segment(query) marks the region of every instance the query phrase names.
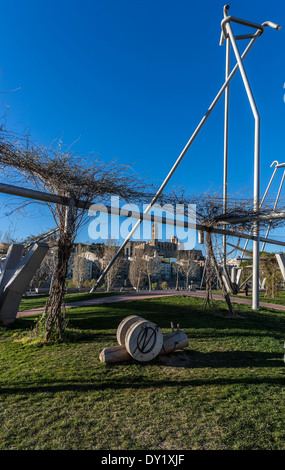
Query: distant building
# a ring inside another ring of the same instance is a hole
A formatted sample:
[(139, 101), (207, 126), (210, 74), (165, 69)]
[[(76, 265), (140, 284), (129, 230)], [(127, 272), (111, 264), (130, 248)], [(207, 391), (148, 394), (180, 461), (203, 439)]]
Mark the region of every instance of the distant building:
[[(175, 264), (183, 263), (183, 259), (191, 259), (196, 266), (195, 275), (193, 279), (199, 278), (202, 267), (204, 263), (204, 257), (201, 250), (187, 250), (183, 249), (176, 236), (170, 237), (169, 241), (158, 241), (158, 223), (152, 224), (152, 237), (151, 241), (130, 241), (126, 244), (119, 263), (119, 269), (116, 275), (115, 287), (131, 286), (129, 275), (130, 266), (132, 262), (136, 257), (137, 249), (144, 258), (155, 258), (158, 266), (152, 276), (152, 281), (167, 281), (169, 286), (175, 286), (176, 278), (176, 273)], [(70, 257), (67, 275), (67, 279), (75, 281), (75, 285), (84, 285), (84, 282), (98, 279), (98, 278), (108, 263), (112, 256), (112, 247), (110, 244), (110, 252), (108, 256), (108, 244), (100, 243), (82, 244), (84, 243), (75, 243)], [(50, 248), (46, 257), (46, 263), (49, 267), (49, 273), (45, 278), (43, 286), (48, 289), (52, 280), (53, 273), (57, 262), (57, 253), (58, 249), (56, 239), (53, 239), (49, 242)], [(9, 248), (10, 244), (6, 243), (0, 243), (0, 255), (5, 256)], [(183, 275), (181, 274), (181, 283), (183, 280)]]
[(185, 246), (179, 242), (177, 236), (172, 236), (169, 241), (158, 241), (158, 224), (153, 222), (152, 231), (152, 239), (150, 242), (140, 241), (130, 241), (126, 244), (125, 251), (125, 256), (128, 258), (134, 256), (136, 248), (137, 249), (143, 250), (144, 254), (146, 254), (153, 257), (156, 252), (157, 256), (162, 256), (168, 258), (179, 258), (188, 257), (192, 259), (201, 260), (205, 260), (201, 250), (190, 250), (180, 249)]

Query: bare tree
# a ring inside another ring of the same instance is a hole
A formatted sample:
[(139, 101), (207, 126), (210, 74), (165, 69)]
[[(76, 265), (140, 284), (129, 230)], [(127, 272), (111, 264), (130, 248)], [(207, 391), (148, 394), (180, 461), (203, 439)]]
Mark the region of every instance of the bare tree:
[[(123, 253), (117, 260), (117, 262), (113, 264), (111, 268), (108, 272), (106, 276), (107, 292), (109, 292), (114, 285), (119, 276), (122, 265), (123, 257)], [(106, 244), (104, 248), (103, 256), (101, 261), (102, 265), (102, 272), (117, 252), (119, 248), (113, 239), (109, 239)]]
[(84, 287), (84, 282), (86, 281), (87, 277), (87, 272), (90, 261), (84, 257), (84, 253), (87, 251), (87, 247), (83, 245), (80, 243), (78, 243), (75, 248), (75, 252), (72, 265), (72, 278), (73, 282), (77, 288), (81, 288)]
[(139, 290), (145, 281), (146, 277), (145, 268), (145, 261), (143, 255), (143, 250), (138, 248), (137, 248), (133, 251), (135, 251), (134, 255), (131, 260), (130, 262), (129, 271), (129, 278), (131, 283), (136, 289), (136, 291), (140, 291)]
[[(132, 173), (130, 167), (116, 162), (89, 161), (62, 149), (61, 142), (57, 149), (34, 146), (27, 140), (19, 139), (3, 130), (0, 136), (0, 168), (6, 178), (23, 185), (59, 196), (69, 201), (69, 205), (46, 203), (52, 213), (58, 232), (58, 253), (50, 295), (45, 310), (45, 314), (41, 320), (44, 324), (46, 341), (50, 339), (52, 334), (56, 329), (59, 339), (63, 338), (65, 326), (65, 310), (64, 301), (66, 276), (70, 257), (77, 232), (88, 220), (88, 214), (85, 209), (77, 205), (77, 200), (86, 201), (86, 208), (90, 202), (103, 203), (112, 195), (120, 196), (123, 201), (143, 203), (148, 201), (153, 197), (154, 189)], [(25, 203), (18, 206), (25, 208)], [(26, 204), (31, 204), (30, 200)]]
[[(230, 313), (234, 316), (235, 312), (231, 302), (229, 294), (227, 291), (225, 283), (220, 271), (220, 268), (217, 261), (214, 250), (211, 233), (207, 231), (206, 238), (208, 253), (208, 260), (207, 267), (208, 265), (210, 270), (212, 265), (213, 266), (223, 294), (229, 309)], [(208, 287), (209, 291), (206, 296), (205, 305), (207, 307), (207, 303), (211, 305), (212, 301), (211, 292), (211, 286), (209, 284), (212, 280), (208, 279), (208, 285), (206, 280), (207, 287)], [(212, 278), (212, 271), (210, 275)], [(207, 276), (208, 277), (208, 273)]]
[(175, 262), (174, 264), (173, 262), (173, 266), (176, 273), (176, 285), (175, 289), (178, 290), (179, 286), (179, 281), (180, 275), (182, 271), (181, 268), (181, 264), (179, 262)]
[(182, 273), (185, 278), (185, 288), (188, 288), (189, 282), (189, 277), (193, 276), (196, 273), (197, 269), (197, 265), (194, 260), (188, 257), (184, 257), (186, 258), (180, 258), (180, 260), (178, 262), (179, 265)]
[(161, 263), (160, 259), (156, 256), (144, 255), (142, 266), (143, 274), (147, 277), (148, 281), (148, 286), (150, 292), (152, 290), (151, 286), (152, 278), (159, 272)]

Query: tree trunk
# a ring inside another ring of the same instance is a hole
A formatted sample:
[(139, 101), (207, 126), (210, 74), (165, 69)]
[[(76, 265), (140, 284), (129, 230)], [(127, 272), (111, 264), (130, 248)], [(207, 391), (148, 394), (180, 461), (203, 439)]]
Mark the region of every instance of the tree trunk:
[[(230, 297), (226, 290), (226, 285), (225, 287), (224, 281), (220, 273), (219, 267), (215, 256), (213, 247), (212, 238), (212, 234), (209, 232), (207, 232), (206, 237), (206, 244), (207, 242), (209, 261), (209, 266), (211, 270), (211, 259), (213, 262), (214, 266), (217, 277), (218, 280), (222, 289), (223, 295), (227, 304), (228, 307), (231, 314), (235, 316), (235, 312), (231, 302)], [(207, 274), (207, 281), (209, 276)]]
[(65, 317), (65, 307), (64, 302), (65, 288), (65, 284), (68, 266), (69, 261), (73, 246), (73, 239), (67, 235), (69, 234), (60, 234), (58, 245), (58, 258), (52, 282), (51, 291), (45, 310), (45, 315), (46, 341), (50, 339), (54, 327), (56, 327), (59, 337), (62, 341), (64, 335)]
[(138, 292), (139, 291), (140, 281), (141, 275), (138, 276), (136, 291)]
[(186, 287), (185, 285), (187, 291), (188, 288), (189, 280), (189, 273), (186, 277)]
[(151, 291), (151, 277), (148, 273), (148, 279), (149, 287), (149, 291)]
[(212, 296), (212, 284), (211, 286), (212, 278), (211, 259), (209, 251), (209, 249), (205, 263), (206, 263), (206, 265), (205, 278), (206, 276), (205, 283), (206, 290), (205, 293), (205, 299), (203, 305), (204, 309), (206, 309), (208, 305), (210, 308), (214, 308), (214, 304)]
[(179, 272), (177, 269), (176, 283), (176, 290), (178, 290), (179, 278)]

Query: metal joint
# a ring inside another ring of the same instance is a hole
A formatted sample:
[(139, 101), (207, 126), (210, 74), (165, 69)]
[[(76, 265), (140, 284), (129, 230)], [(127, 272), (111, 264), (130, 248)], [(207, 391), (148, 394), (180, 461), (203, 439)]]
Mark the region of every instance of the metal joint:
[(238, 18), (231, 16), (225, 16), (221, 23), (222, 33), (220, 41), (220, 45), (223, 45), (224, 41), (225, 38), (229, 38), (226, 29), (226, 25), (227, 23), (232, 22), (251, 27), (257, 30), (256, 33), (237, 36), (236, 39), (243, 39), (252, 38), (256, 36), (260, 36), (264, 31), (264, 27), (267, 26), (271, 26), (268, 24), (272, 22), (265, 22), (264, 24), (260, 25), (260, 24)]

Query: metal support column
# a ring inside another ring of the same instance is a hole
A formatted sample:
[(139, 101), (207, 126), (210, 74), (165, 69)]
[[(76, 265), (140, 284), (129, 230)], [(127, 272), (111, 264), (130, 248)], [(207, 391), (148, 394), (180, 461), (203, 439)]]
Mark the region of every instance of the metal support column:
[[(229, 121), (229, 84), (225, 91), (225, 97), (224, 120), (224, 156), (223, 179), (223, 213), (226, 214), (227, 210), (228, 179), (228, 143)], [(223, 237), (223, 274), (226, 281), (227, 290), (229, 293), (233, 293), (232, 284), (228, 273), (227, 266), (227, 237), (225, 234)], [(226, 50), (225, 73), (225, 80), (227, 80), (229, 76), (230, 72), (230, 50), (231, 44), (229, 38), (226, 38)], [(229, 7), (226, 5), (223, 10), (224, 12), (224, 17), (228, 16), (227, 12)]]
[[(224, 156), (223, 179), (223, 213), (226, 214), (227, 210), (227, 197), (228, 175), (228, 140), (229, 118), (229, 85), (225, 91), (225, 100), (224, 123)], [(225, 80), (227, 80), (230, 72), (230, 40), (228, 37), (226, 40), (226, 55), (225, 76)], [(226, 270), (227, 254), (227, 246), (226, 244), (227, 238), (224, 234), (223, 239), (223, 264), (224, 270)]]
[[(254, 153), (254, 211), (258, 212), (259, 208), (260, 192), (260, 117), (258, 111), (251, 89), (241, 58), (229, 21), (226, 25), (226, 29), (229, 35), (239, 68), (249, 101), (254, 116), (255, 122)], [(253, 242), (253, 281), (252, 304), (252, 308), (255, 310), (259, 309), (259, 223), (258, 221), (254, 223), (253, 233), (256, 238)]]

